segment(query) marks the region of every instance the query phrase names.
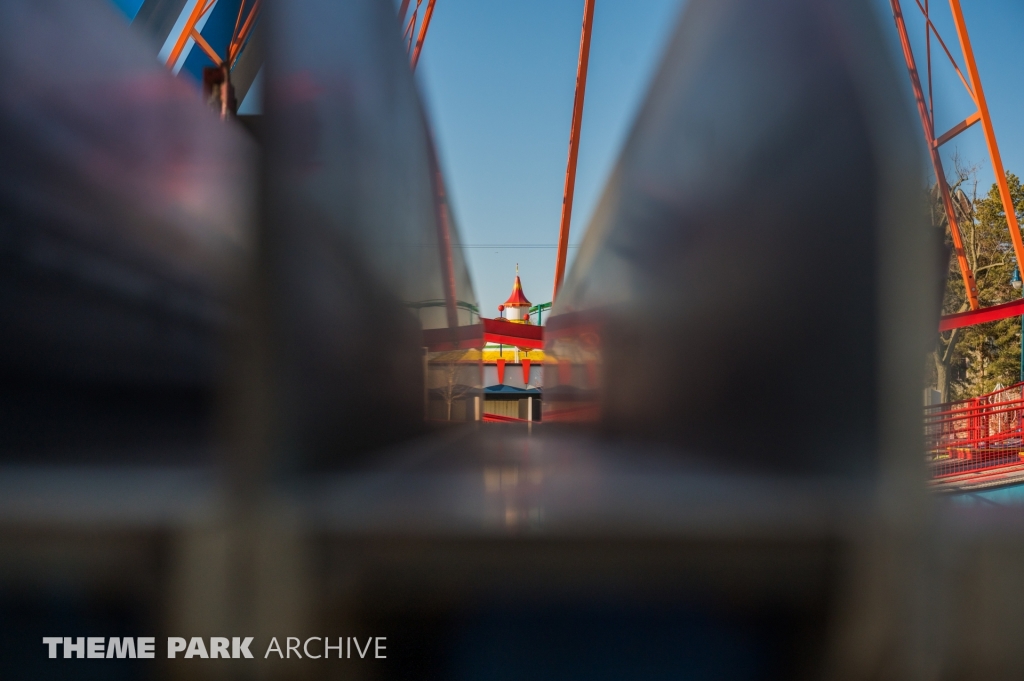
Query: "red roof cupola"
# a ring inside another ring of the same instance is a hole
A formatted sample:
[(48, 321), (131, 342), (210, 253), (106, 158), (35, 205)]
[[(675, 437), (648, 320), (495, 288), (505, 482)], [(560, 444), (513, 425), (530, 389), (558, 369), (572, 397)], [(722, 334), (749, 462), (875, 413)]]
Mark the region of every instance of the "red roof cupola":
[(519, 264), (515, 265), (515, 284), (512, 285), (512, 295), (506, 300), (504, 305), (498, 305), (499, 311), (504, 311), (508, 322), (517, 322), (520, 324), (529, 324), (529, 308), (531, 304), (522, 293), (522, 282), (519, 281)]
[(520, 278), (518, 272), (518, 263), (516, 269), (516, 274), (512, 294), (504, 304), (505, 308), (512, 307), (525, 307), (529, 308), (532, 304), (524, 295)]

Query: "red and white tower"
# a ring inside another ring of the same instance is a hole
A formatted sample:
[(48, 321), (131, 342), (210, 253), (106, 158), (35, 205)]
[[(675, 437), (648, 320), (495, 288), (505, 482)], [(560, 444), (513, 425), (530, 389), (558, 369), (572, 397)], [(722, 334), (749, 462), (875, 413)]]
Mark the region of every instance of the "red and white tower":
[(514, 282), (512, 293), (509, 298), (503, 305), (498, 305), (499, 312), (505, 312), (504, 317), (509, 321), (530, 324), (530, 319), (529, 310), (532, 304), (524, 295), (521, 282), (518, 271), (518, 263), (516, 266), (516, 276)]

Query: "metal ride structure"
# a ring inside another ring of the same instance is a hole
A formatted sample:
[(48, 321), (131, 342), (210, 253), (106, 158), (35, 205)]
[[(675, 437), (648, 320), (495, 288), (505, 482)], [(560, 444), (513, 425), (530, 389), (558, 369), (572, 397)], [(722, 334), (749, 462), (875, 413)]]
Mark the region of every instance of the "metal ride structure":
[(1017, 481), (1024, 470), (1024, 438), (1024, 383), (1019, 383), (981, 396), (925, 407), (924, 426), (927, 460), (934, 486), (946, 487), (970, 483), (972, 487), (1003, 484), (1009, 480)]
[[(406, 52), (410, 54), (410, 63), (412, 70), (416, 69), (429, 26), (432, 18), (436, 0), (428, 0), (426, 8), (422, 19), (419, 23), (418, 36), (416, 33), (417, 21), (419, 10), (422, 4), (422, 0), (417, 1), (407, 23), (405, 19), (411, 0), (402, 0), (398, 13), (399, 23), (404, 26), (403, 35), (403, 43), (406, 47)], [(413, 35), (417, 36), (414, 45), (413, 41)]]
[[(922, 80), (912, 48), (900, 0), (889, 0), (894, 17), (928, 149), (970, 307), (970, 311), (944, 316), (940, 322), (940, 331), (997, 320), (1024, 313), (1024, 300), (983, 308), (978, 299), (975, 278), (965, 255), (961, 230), (939, 152), (941, 147), (975, 124), (981, 124), (1007, 221), (1018, 268), (1024, 272), (1024, 245), (1010, 195), (988, 106), (959, 0), (950, 0), (950, 8), (964, 63), (962, 70), (932, 20), (930, 0), (914, 0), (925, 21), (925, 80)], [(166, 61), (168, 68), (176, 64), (190, 38), (217, 66), (204, 79), (208, 97), (217, 86), (222, 90), (217, 96), (223, 117), (232, 107), (229, 75), (251, 35), (260, 14), (260, 0), (241, 1), (233, 33), (223, 58), (200, 33), (197, 25), (214, 8), (215, 0), (199, 0), (182, 28)], [(552, 300), (556, 297), (565, 274), (591, 40), (596, 0), (585, 0), (559, 232)], [(936, 134), (933, 94), (932, 37), (949, 60), (975, 107), (975, 112), (943, 134)], [(397, 14), (411, 68), (416, 69), (434, 12), (436, 0), (402, 0)]]
[[(941, 147), (975, 124), (981, 125), (1006, 218), (1017, 265), (1024, 272), (1024, 247), (988, 107), (973, 50), (959, 0), (948, 0), (966, 72), (962, 70), (932, 20), (930, 0), (914, 0), (925, 21), (925, 56), (927, 89), (923, 85), (911, 44), (900, 0), (890, 0), (894, 20), (899, 36), (938, 189), (940, 194), (970, 307), (970, 311), (944, 316), (940, 322), (939, 332), (1018, 315), (1024, 312), (1024, 300), (985, 308), (980, 305), (975, 277), (965, 255), (961, 230), (939, 152)], [(954, 68), (976, 110), (961, 122), (942, 134), (936, 134), (932, 81), (932, 36)]]
[(216, 0), (199, 0), (185, 24), (166, 62), (167, 67), (174, 67), (190, 37), (207, 55), (216, 64), (225, 64), (233, 66), (250, 36), (260, 12), (260, 0), (254, 0), (246, 13), (247, 0), (241, 1), (233, 34), (224, 58), (204, 39), (197, 27), (198, 22), (212, 10)]
[[(233, 32), (224, 57), (203, 37), (198, 24), (212, 12), (217, 0), (198, 0), (178, 35), (165, 63), (168, 68), (173, 68), (177, 63), (190, 39), (217, 65), (227, 67), (228, 71), (233, 68), (251, 35), (260, 15), (260, 0), (241, 0)], [(436, 0), (428, 0), (422, 18), (418, 22), (419, 12), (424, 0), (417, 0), (408, 22), (404, 21), (412, 0), (402, 0), (398, 13), (399, 22), (403, 27), (403, 42), (409, 55), (412, 69), (416, 68), (431, 21)]]
[[(447, 326), (445, 330), (427, 335), (429, 347), (433, 350), (452, 350), (460, 348), (465, 342), (465, 338), (460, 338), (457, 331), (459, 326), (458, 309), (467, 303), (458, 299), (453, 264), (451, 215), (446, 188), (433, 141), (428, 139), (428, 160), (430, 164), (435, 202), (438, 247), (444, 288), (444, 300)], [(399, 26), (404, 26), (403, 43), (410, 58), (410, 70), (415, 72), (434, 10), (435, 0), (429, 0), (423, 16), (419, 23), (419, 29), (414, 46), (413, 37), (416, 32), (418, 14), (423, 0), (417, 0), (407, 23), (405, 19), (411, 0), (403, 0), (398, 11)]]
[(234, 114), (237, 107), (231, 82), (230, 74), (247, 43), (260, 16), (260, 0), (254, 0), (251, 4), (246, 0), (241, 0), (233, 31), (223, 57), (217, 51), (202, 35), (197, 24), (212, 11), (217, 0), (198, 0), (178, 36), (166, 62), (167, 67), (173, 70), (190, 38), (203, 51), (216, 66), (203, 70), (204, 95), (209, 99), (213, 96), (219, 103), (220, 114), (222, 119)]
[(584, 102), (595, 5), (595, 0), (585, 0), (583, 22), (581, 34), (576, 83), (565, 181), (559, 229), (558, 245), (552, 301), (556, 298), (564, 278), (567, 256), (572, 208)]
[[(445, 284), (445, 304), (449, 330), (427, 334), (429, 348), (435, 350), (457, 349), (465, 344), (465, 339), (450, 333), (458, 329), (457, 309), (465, 303), (457, 299), (452, 271), (452, 246), (450, 234), (450, 213), (444, 181), (432, 143), (430, 157), (438, 217), (438, 240)], [(418, 0), (409, 15), (410, 0), (402, 0), (398, 12), (399, 25), (403, 27), (402, 39), (410, 59), (410, 68), (415, 72), (433, 15), (436, 0), (427, 0), (422, 19), (417, 19), (424, 0)], [(543, 349), (543, 330), (540, 326), (515, 324), (504, 320), (482, 318), (483, 341), (512, 345), (526, 349)], [(581, 42), (582, 81), (578, 80), (572, 139), (570, 146), (570, 163), (573, 181), (575, 174), (575, 160), (579, 145), (578, 120), (582, 113), (582, 92), (580, 82), (585, 86), (586, 58)], [(593, 13), (593, 0), (586, 0), (589, 14), (585, 12), (584, 37), (587, 53), (589, 53), (589, 39)], [(567, 246), (568, 232), (568, 215), (563, 207), (565, 240)], [(571, 211), (571, 183), (567, 176), (568, 203)], [(564, 249), (560, 247), (560, 261), (564, 272)]]
[[(1024, 300), (982, 308), (978, 299), (975, 278), (965, 253), (960, 225), (939, 152), (941, 147), (975, 124), (981, 124), (1007, 221), (1018, 267), (1024, 271), (1024, 249), (985, 95), (959, 0), (950, 0), (950, 8), (964, 64), (962, 69), (932, 20), (931, 0), (914, 0), (924, 20), (925, 34), (925, 68), (919, 72), (900, 0), (889, 0), (893, 14), (939, 192), (949, 223), (949, 227), (970, 310), (946, 316), (940, 320), (939, 331), (996, 320), (1024, 313)], [(213, 0), (198, 0), (167, 59), (167, 66), (174, 67), (190, 37), (218, 67), (208, 70), (213, 82), (205, 83), (208, 99), (218, 85), (222, 90), (218, 99), (223, 117), (233, 107), (229, 74), (251, 34), (259, 16), (260, 0), (241, 2), (226, 57), (222, 58), (197, 29), (198, 22), (212, 10)], [(565, 276), (570, 228), (593, 24), (596, 0), (585, 0), (584, 7), (560, 221), (552, 302), (557, 295)], [(949, 61), (975, 106), (975, 111), (943, 134), (936, 133), (933, 94), (932, 39)], [(397, 13), (403, 42), (412, 71), (416, 69), (433, 16), (436, 0), (402, 0)], [(539, 348), (543, 343), (543, 328), (527, 329), (519, 325), (504, 324), (499, 320), (485, 320), (485, 335), (496, 342), (515, 343), (525, 348)], [(447, 194), (434, 157), (439, 227), (444, 233), (447, 222)], [(450, 281), (444, 294), (450, 329), (459, 326), (453, 322), (459, 302), (454, 298)], [(439, 236), (442, 252), (451, 248), (443, 232)], [(443, 265), (451, 261), (450, 253), (441, 253)]]
[[(6, 0), (0, 8), (10, 39), (0, 44), (0, 133), (6, 160), (0, 167), (2, 363), (0, 438), (0, 597), (32, 646), (3, 660), (6, 676), (40, 679), (81, 660), (49, 660), (39, 640), (71, 622), (78, 631), (238, 632), (256, 639), (242, 673), (270, 680), (352, 674), (384, 681), (451, 669), (529, 677), (540, 663), (588, 680), (612, 669), (648, 670), (669, 679), (712, 668), (722, 677), (842, 678), (1018, 678), (1022, 563), (1019, 527), (975, 514), (933, 513), (920, 492), (919, 356), (934, 330), (927, 244), (917, 200), (916, 124), (898, 104), (899, 88), (879, 58), (884, 43), (867, 0), (734, 0), (734, 12), (718, 12), (721, 0), (692, 0), (659, 69), (603, 212), (615, 241), (594, 242), (596, 258), (564, 281), (545, 347), (568, 375), (545, 394), (567, 406), (605, 400), (591, 432), (509, 423), (431, 431), (422, 422), (431, 409), (472, 414), (452, 387), (466, 382), (423, 353), (425, 332), (450, 336), (443, 309), (447, 274), (437, 262), (437, 214), (426, 123), (391, 5), (374, 0), (278, 2), (268, 39), (262, 149), (231, 120), (219, 122), (112, 15), (75, 0)], [(256, 651), (295, 631), (387, 633), (387, 660), (337, 657), (280, 661)], [(110, 660), (142, 678), (184, 679), (216, 674), (217, 660)], [(462, 328), (474, 333), (472, 282), (457, 247), (451, 253)], [(781, 116), (766, 120), (759, 86), (773, 91)], [(316, 74), (315, 88), (289, 89), (303, 73)], [(258, 212), (223, 210), (225, 196)], [(615, 380), (588, 385), (590, 367)], [(751, 178), (749, 191), (733, 192), (736, 176)], [(705, 111), (707, 129), (686, 124)], [(264, 178), (254, 188), (250, 157)], [(304, 27), (301, 43), (284, 27)]]
[[(980, 123), (1005, 216), (1018, 271), (1024, 271), (1024, 245), (972, 46), (959, 0), (948, 0), (963, 60), (963, 70), (933, 22), (930, 0), (914, 0), (924, 20), (925, 38), (925, 78), (923, 83), (912, 48), (900, 0), (890, 0), (891, 6), (939, 194), (942, 202), (970, 309), (940, 317), (939, 333), (967, 326), (1000, 320), (1024, 313), (1024, 299), (986, 307), (980, 305), (975, 277), (965, 254), (961, 227), (940, 155), (940, 148), (974, 125)], [(1024, 405), (1020, 383), (985, 395), (924, 407), (924, 426), (927, 465), (935, 489), (976, 488), (1000, 485), (1018, 481), (1024, 471), (1024, 462), (1021, 458)], [(952, 66), (976, 110), (944, 133), (936, 134), (933, 92), (932, 43), (933, 38)]]

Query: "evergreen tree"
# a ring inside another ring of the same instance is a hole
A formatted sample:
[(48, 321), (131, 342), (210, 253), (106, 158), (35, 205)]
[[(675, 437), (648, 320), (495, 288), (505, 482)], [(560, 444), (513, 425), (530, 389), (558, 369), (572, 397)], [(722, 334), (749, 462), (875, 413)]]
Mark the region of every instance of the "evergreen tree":
[[(1020, 371), (1021, 317), (1012, 318), (963, 328), (941, 334), (932, 362), (931, 382), (940, 392), (944, 401), (975, 396), (993, 390), (1000, 384), (1004, 386), (1019, 382)], [(1021, 293), (1012, 288), (1011, 280), (1015, 259), (1006, 218), (996, 183), (983, 198), (977, 196), (977, 168), (964, 168), (956, 158), (956, 179), (950, 184), (964, 245), (965, 255), (976, 278), (979, 301), (983, 308), (1021, 298)], [(957, 258), (950, 256), (942, 312), (946, 314), (969, 310), (969, 306)], [(1024, 223), (1024, 187), (1017, 176), (1008, 172), (1006, 176), (1018, 218)], [(937, 223), (945, 229), (946, 241), (952, 250), (952, 240), (938, 191), (933, 190), (933, 214)]]

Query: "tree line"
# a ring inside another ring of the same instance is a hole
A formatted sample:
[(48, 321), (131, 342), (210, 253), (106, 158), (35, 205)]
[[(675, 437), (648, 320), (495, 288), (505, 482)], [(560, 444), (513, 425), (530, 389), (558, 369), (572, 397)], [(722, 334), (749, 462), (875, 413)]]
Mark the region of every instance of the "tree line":
[[(1019, 381), (1021, 369), (1021, 317), (1017, 316), (1002, 320), (963, 328), (939, 334), (938, 342), (927, 363), (926, 384), (939, 391), (942, 402), (976, 396)], [(954, 160), (955, 176), (949, 181), (955, 213), (961, 230), (966, 258), (976, 277), (979, 301), (983, 308), (1021, 298), (1021, 292), (1012, 287), (1012, 278), (1016, 263), (1005, 214), (996, 183), (983, 195), (979, 195), (978, 166), (966, 166), (957, 156)], [(943, 232), (949, 253), (942, 307), (942, 315), (970, 310), (957, 258), (953, 256), (951, 236), (943, 204), (936, 185), (930, 192), (932, 223)], [(1018, 220), (1024, 223), (1024, 187), (1016, 175), (1007, 171), (1006, 175)]]

